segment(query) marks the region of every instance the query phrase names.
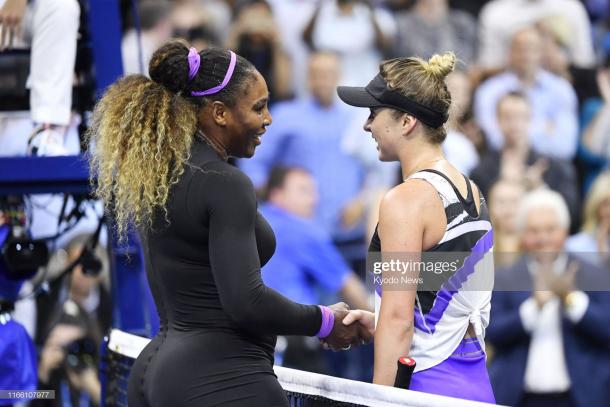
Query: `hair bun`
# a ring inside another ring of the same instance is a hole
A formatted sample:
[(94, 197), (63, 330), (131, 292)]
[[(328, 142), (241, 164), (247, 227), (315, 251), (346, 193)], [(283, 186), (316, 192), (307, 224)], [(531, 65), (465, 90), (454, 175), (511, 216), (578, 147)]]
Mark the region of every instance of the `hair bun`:
[(173, 40), (166, 43), (154, 52), (149, 65), (149, 73), (152, 80), (174, 93), (178, 93), (188, 88), (189, 81), (188, 76), (189, 69), (188, 64), (188, 56), (189, 48), (187, 43), (182, 40)]
[(456, 55), (452, 52), (446, 52), (441, 55), (437, 54), (433, 55), (424, 66), (425, 70), (430, 74), (443, 81), (445, 77), (454, 70), (456, 62)]

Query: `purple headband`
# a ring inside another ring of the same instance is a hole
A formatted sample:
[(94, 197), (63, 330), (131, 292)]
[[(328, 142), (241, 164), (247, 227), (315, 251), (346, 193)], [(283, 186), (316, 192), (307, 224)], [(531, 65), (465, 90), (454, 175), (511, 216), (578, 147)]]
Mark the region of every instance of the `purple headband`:
[(195, 76), (199, 69), (200, 65), (201, 58), (199, 54), (196, 49), (197, 48), (191, 47), (189, 50), (188, 58), (189, 68), (189, 81), (191, 81)]
[[(227, 86), (233, 74), (235, 68), (237, 57), (233, 51), (229, 51), (230, 53), (230, 63), (227, 71), (223, 80), (221, 84), (217, 86), (204, 91), (192, 91), (191, 94), (193, 96), (204, 96), (214, 94), (220, 91)], [(200, 56), (197, 52), (195, 48), (191, 48), (189, 52), (188, 58), (189, 62), (189, 80), (192, 80), (196, 74), (199, 68), (200, 64)]]

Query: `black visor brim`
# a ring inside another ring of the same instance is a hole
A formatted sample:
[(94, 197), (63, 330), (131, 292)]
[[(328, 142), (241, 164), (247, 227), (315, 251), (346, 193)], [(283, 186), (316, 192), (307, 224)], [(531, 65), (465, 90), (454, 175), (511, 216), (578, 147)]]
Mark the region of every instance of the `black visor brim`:
[(375, 98), (363, 87), (339, 86), (337, 89), (338, 97), (344, 102), (349, 105), (357, 107), (376, 107), (381, 106), (384, 104)]

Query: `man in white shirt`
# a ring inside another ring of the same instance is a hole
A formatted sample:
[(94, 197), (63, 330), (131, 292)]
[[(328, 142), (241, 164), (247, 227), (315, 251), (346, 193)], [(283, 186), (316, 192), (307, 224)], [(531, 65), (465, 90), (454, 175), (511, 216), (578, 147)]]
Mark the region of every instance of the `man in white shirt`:
[(498, 403), (522, 407), (543, 406), (564, 407), (605, 406), (610, 397), (610, 317), (607, 273), (562, 252), (570, 224), (568, 208), (559, 193), (544, 189), (531, 192), (522, 200), (517, 219), (524, 256), (510, 268), (497, 271), (491, 311), (491, 323), (487, 330), (487, 338), (497, 351), (490, 369), (490, 375)]

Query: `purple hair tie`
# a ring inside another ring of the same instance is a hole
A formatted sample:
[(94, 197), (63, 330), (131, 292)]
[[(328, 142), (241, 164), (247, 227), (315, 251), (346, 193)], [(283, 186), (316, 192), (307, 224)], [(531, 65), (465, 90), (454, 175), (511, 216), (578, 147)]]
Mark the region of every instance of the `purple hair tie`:
[(189, 66), (189, 81), (193, 80), (198, 71), (200, 66), (201, 58), (199, 54), (196, 49), (197, 48), (191, 47), (189, 50), (188, 58)]
[(233, 74), (235, 68), (237, 57), (233, 51), (229, 51), (230, 53), (230, 63), (227, 71), (223, 80), (221, 84), (217, 86), (204, 91), (192, 91), (191, 94), (193, 96), (204, 96), (214, 94), (222, 90), (229, 82)]
[(328, 307), (324, 306), (318, 306), (321, 310), (322, 314), (322, 320), (320, 329), (316, 335), (321, 339), (325, 338), (331, 334), (334, 324), (334, 314), (332, 310)]

